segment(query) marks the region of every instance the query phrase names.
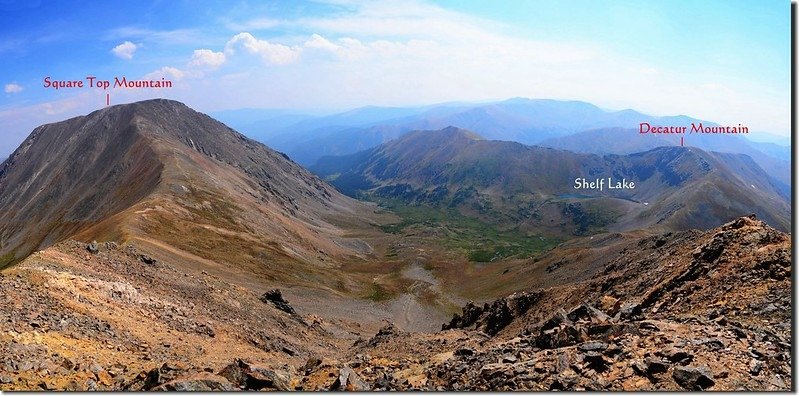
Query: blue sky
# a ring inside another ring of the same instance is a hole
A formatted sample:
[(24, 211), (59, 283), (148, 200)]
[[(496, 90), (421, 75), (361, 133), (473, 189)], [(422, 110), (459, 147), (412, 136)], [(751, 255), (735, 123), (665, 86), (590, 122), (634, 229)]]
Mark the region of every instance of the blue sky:
[(257, 1), (198, 2), (194, 1), (58, 2), (54, 4), (0, 0), (0, 129), (0, 157), (9, 153), (37, 125), (87, 113), (105, 105), (105, 91), (87, 89), (56, 91), (41, 86), (45, 75), (55, 79), (114, 78), (170, 78), (176, 85), (170, 90), (110, 90), (112, 104), (157, 97), (176, 98), (203, 112), (240, 108), (342, 109), (368, 105), (395, 106), (526, 97), (585, 100), (609, 109), (633, 108), (654, 115), (685, 114), (722, 123), (749, 125), (753, 129), (788, 135), (790, 122), (790, 3), (786, 1), (701, 1), (679, 0), (639, 1), (395, 1), (367, 2), (342, 0), (313, 2)]

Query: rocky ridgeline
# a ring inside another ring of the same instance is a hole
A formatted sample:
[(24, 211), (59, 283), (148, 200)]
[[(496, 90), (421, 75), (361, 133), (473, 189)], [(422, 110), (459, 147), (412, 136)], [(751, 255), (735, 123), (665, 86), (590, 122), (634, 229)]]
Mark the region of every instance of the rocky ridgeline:
[[(207, 391), (234, 390), (634, 390), (790, 390), (792, 381), (791, 352), (791, 267), (790, 238), (750, 216), (704, 233), (693, 231), (642, 238), (613, 260), (598, 277), (582, 284), (516, 293), (481, 306), (470, 303), (437, 333), (406, 333), (389, 324), (369, 339), (358, 339), (346, 352), (320, 340), (331, 335), (318, 329), (320, 322), (299, 315), (277, 289), (258, 296), (235, 291), (237, 310), (228, 305), (216, 306), (219, 297), (202, 302), (199, 298), (213, 292), (224, 297), (230, 287), (207, 276), (177, 276), (174, 269), (129, 247), (104, 244), (64, 244), (63, 251), (73, 255), (86, 255), (87, 264), (68, 271), (43, 256), (0, 278), (0, 286), (12, 298), (0, 311), (0, 353), (0, 389), (130, 390)], [(144, 318), (167, 324), (175, 339), (162, 339), (157, 347), (143, 344), (141, 332), (68, 307), (74, 303), (53, 297), (53, 284), (74, 293), (76, 302), (99, 311), (95, 293), (101, 292), (104, 300), (145, 312)], [(206, 353), (201, 361), (176, 352), (175, 346), (204, 345), (198, 351), (241, 340), (243, 344), (222, 356)], [(93, 355), (85, 345), (71, 341), (70, 349), (56, 353), (53, 348), (64, 340), (89, 340), (104, 358), (102, 364), (85, 359)], [(90, 294), (47, 277), (54, 274), (85, 282)], [(147, 290), (165, 292), (179, 300), (155, 306)], [(95, 265), (113, 265), (113, 271), (93, 273)], [(140, 354), (142, 359), (122, 361), (132, 353)], [(224, 324), (235, 313), (235, 326)], [(253, 359), (253, 350), (266, 353)], [(288, 341), (290, 334), (306, 334)]]

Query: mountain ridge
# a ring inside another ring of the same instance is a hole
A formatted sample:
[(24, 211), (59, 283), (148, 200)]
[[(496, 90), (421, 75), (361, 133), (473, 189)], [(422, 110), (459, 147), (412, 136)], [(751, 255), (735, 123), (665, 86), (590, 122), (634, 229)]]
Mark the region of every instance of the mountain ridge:
[[(502, 215), (483, 213), (485, 217), (502, 216), (543, 225), (531, 219), (525, 220), (508, 212), (514, 207), (529, 207), (540, 215), (547, 212), (559, 226), (568, 215), (556, 216), (555, 212), (573, 210), (592, 201), (580, 202), (580, 198), (602, 199), (611, 198), (624, 205), (616, 209), (626, 211), (617, 224), (628, 224), (618, 231), (642, 228), (673, 220), (679, 229), (712, 227), (730, 219), (734, 214), (723, 215), (723, 208), (745, 211), (748, 206), (781, 229), (787, 229), (790, 217), (787, 201), (768, 177), (749, 157), (706, 152), (697, 148), (661, 147), (628, 156), (583, 154), (517, 143), (488, 140), (453, 139), (452, 132), (468, 133), (454, 127), (445, 131), (420, 131), (407, 134), (398, 139), (348, 157), (328, 157), (311, 169), (329, 180), (344, 192), (354, 197), (363, 191), (376, 196), (403, 197), (411, 202), (422, 203), (434, 196), (432, 204), (450, 205), (463, 197), (471, 200), (472, 206), (505, 207)], [(573, 188), (575, 178), (609, 178), (636, 182), (636, 189), (579, 192)], [(698, 199), (703, 194), (717, 189), (714, 185), (724, 189), (731, 202)], [(690, 197), (700, 202), (711, 202), (717, 210), (696, 211)], [(555, 207), (552, 199), (562, 197)], [(745, 187), (749, 192), (734, 192)], [(737, 167), (734, 173), (729, 166)]]
[[(346, 252), (330, 238), (325, 243), (313, 235), (321, 230), (334, 234), (341, 233), (323, 218), (356, 211), (362, 205), (346, 197), (281, 154), (178, 102), (157, 99), (126, 105), (114, 106), (83, 116), (37, 128), (4, 165), (0, 175), (0, 211), (12, 207), (23, 208), (0, 223), (0, 234), (3, 238), (2, 256), (19, 247), (19, 257), (72, 235), (79, 235), (85, 239), (126, 238), (137, 235), (156, 235), (197, 253), (202, 251), (165, 228), (181, 225), (199, 232), (192, 222), (235, 233), (244, 249), (248, 235), (261, 233), (247, 224), (257, 224), (280, 235), (292, 235), (300, 241), (314, 240), (334, 252)], [(301, 253), (285, 250), (286, 242), (267, 248), (271, 255), (291, 257), (305, 261), (315, 261), (317, 247)], [(266, 239), (284, 240), (283, 236)], [(37, 196), (43, 190), (47, 197)]]
[[(547, 139), (538, 144), (542, 146), (584, 153), (603, 154), (628, 154), (645, 151), (661, 146), (677, 146), (683, 136), (669, 135), (640, 135), (638, 130), (627, 128), (600, 128), (580, 132), (565, 136)], [(784, 192), (789, 192), (791, 183), (790, 166), (790, 156), (786, 152), (791, 150), (776, 145), (752, 142), (740, 136), (734, 135), (717, 135), (691, 134), (683, 137), (685, 146), (697, 147), (709, 151), (745, 154), (755, 160), (757, 164), (783, 185)], [(689, 125), (684, 123), (676, 123), (672, 125)], [(761, 151), (766, 150), (772, 154)]]

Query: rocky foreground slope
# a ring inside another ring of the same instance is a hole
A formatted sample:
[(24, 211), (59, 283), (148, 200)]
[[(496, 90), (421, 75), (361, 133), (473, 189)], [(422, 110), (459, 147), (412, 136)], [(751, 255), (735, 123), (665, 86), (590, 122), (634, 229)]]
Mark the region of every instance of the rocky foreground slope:
[(751, 217), (744, 217), (707, 232), (691, 231), (637, 239), (606, 265), (602, 274), (586, 282), (518, 293), (481, 306), (470, 304), (438, 333), (404, 333), (389, 324), (372, 337), (359, 338), (322, 319), (296, 310), (277, 292), (254, 293), (205, 273), (183, 272), (128, 245), (64, 242), (33, 255), (20, 264), (0, 273), (0, 289), (5, 301), (0, 307), (0, 390), (80, 389), (115, 390), (222, 390), (245, 389), (303, 390), (320, 389), (353, 390), (466, 390), (571, 390), (790, 390), (792, 382), (791, 341), (791, 238)]
[[(362, 349), (361, 355), (369, 354), (369, 361), (379, 361), (404, 350), (412, 351), (392, 365), (368, 365), (363, 369), (367, 382), (399, 389), (555, 390), (787, 390), (791, 388), (791, 258), (790, 237), (749, 216), (704, 233), (694, 231), (650, 237), (639, 240), (607, 265), (603, 274), (590, 281), (562, 287), (518, 293), (483, 306), (469, 305), (444, 328), (470, 329), (468, 336), (446, 336), (446, 331), (420, 341), (388, 330), (373, 340), (376, 346)], [(398, 381), (397, 374), (411, 370), (418, 375)]]

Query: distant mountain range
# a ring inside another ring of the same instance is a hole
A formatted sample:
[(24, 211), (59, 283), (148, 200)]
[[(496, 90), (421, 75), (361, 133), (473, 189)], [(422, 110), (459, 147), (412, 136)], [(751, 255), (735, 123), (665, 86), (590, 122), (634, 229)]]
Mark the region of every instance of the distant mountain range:
[[(599, 156), (509, 142), (486, 140), (472, 132), (453, 127), (436, 131), (416, 131), (377, 147), (348, 156), (323, 158), (311, 169), (328, 180), (348, 195), (380, 200), (395, 199), (411, 204), (420, 204), (443, 208), (457, 208), (462, 213), (489, 222), (532, 230), (545, 230), (553, 234), (564, 232), (580, 235), (598, 229), (628, 230), (655, 227), (669, 229), (710, 228), (752, 211), (774, 226), (787, 230), (790, 225), (789, 193), (746, 155), (708, 152), (694, 147), (662, 147), (635, 154)], [(635, 188), (614, 190), (575, 189), (575, 178), (584, 178), (589, 181), (609, 178), (635, 183)]]
[[(513, 98), (505, 101), (478, 104), (456, 103), (406, 108), (370, 106), (327, 116), (296, 115), (282, 111), (264, 110), (260, 121), (256, 110), (220, 113), (219, 117), (236, 128), (280, 151), (304, 166), (311, 166), (324, 156), (338, 156), (350, 154), (377, 146), (415, 130), (433, 130), (454, 126), (472, 131), (490, 140), (513, 141), (528, 145), (537, 145), (593, 154), (625, 154), (646, 151), (656, 147), (680, 145), (680, 139), (675, 136), (647, 135), (639, 136), (637, 129), (640, 122), (647, 122), (654, 125), (686, 125), (702, 122), (706, 125), (717, 124), (684, 116), (654, 117), (633, 110), (607, 111), (587, 102), (540, 99)], [(686, 135), (686, 144), (708, 151), (746, 154), (783, 185), (779, 188), (786, 190), (790, 187), (790, 139), (762, 133), (753, 136), (757, 141), (733, 135)]]

